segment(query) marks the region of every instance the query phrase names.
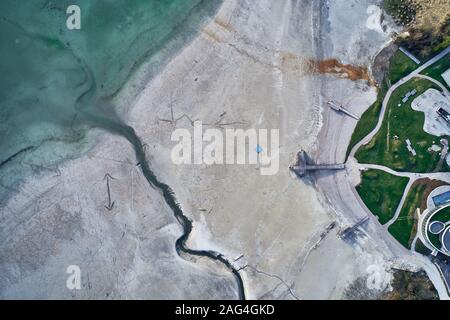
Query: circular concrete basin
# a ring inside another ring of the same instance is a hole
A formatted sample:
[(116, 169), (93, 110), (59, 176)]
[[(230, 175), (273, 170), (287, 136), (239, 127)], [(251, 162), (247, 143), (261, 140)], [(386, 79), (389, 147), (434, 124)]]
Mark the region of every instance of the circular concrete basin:
[(433, 221), (433, 222), (429, 224), (429, 230), (431, 233), (436, 235), (437, 234), (441, 233), (444, 229), (445, 226), (443, 222), (437, 221)]
[(444, 232), (441, 238), (442, 239), (441, 241), (444, 248), (448, 251), (450, 251), (450, 226), (448, 226)]

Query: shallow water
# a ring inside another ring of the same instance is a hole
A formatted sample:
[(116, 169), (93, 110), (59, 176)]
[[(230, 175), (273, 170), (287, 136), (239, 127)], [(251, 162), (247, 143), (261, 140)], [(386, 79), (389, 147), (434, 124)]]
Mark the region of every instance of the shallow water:
[(16, 184), (31, 171), (50, 167), (69, 157), (75, 157), (87, 143), (85, 133), (90, 127), (99, 127), (124, 137), (133, 145), (137, 160), (147, 181), (160, 191), (185, 232), (175, 243), (178, 253), (208, 257), (221, 263), (232, 272), (237, 282), (238, 297), (244, 300), (245, 294), (242, 280), (238, 272), (220, 253), (189, 249), (185, 243), (192, 229), (192, 222), (184, 215), (170, 187), (159, 181), (147, 162), (141, 141), (132, 128), (126, 125), (116, 114), (111, 99), (124, 85), (143, 60), (151, 72), (157, 71), (169, 54), (181, 46), (189, 36), (195, 34), (195, 29), (205, 16), (214, 12), (221, 2), (209, 0), (100, 1), (78, 1), (82, 14), (82, 30), (70, 31), (65, 28), (65, 8), (70, 4), (63, 1), (22, 2), (18, 5), (12, 1), (4, 1), (0, 6), (2, 17), (0, 64), (0, 74), (9, 76), (0, 79), (1, 132), (0, 145), (0, 181), (3, 188), (0, 201), (5, 201), (12, 192), (17, 192)]
[[(115, 114), (109, 98), (121, 89), (142, 61), (152, 61), (147, 67), (153, 72), (157, 71), (167, 57), (182, 46), (188, 38), (195, 34), (200, 22), (215, 12), (221, 1), (183, 0), (94, 0), (67, 1), (55, 0), (28, 1), (4, 0), (0, 3), (0, 118), (0, 182), (2, 186), (14, 186), (25, 176), (36, 170), (55, 168), (63, 159), (75, 157), (90, 145), (86, 138), (86, 131), (93, 126), (99, 126), (113, 131), (122, 124)], [(66, 26), (66, 8), (72, 4), (78, 4), (81, 10), (81, 30), (68, 30)], [(2, 191), (0, 199), (4, 200), (7, 192)]]

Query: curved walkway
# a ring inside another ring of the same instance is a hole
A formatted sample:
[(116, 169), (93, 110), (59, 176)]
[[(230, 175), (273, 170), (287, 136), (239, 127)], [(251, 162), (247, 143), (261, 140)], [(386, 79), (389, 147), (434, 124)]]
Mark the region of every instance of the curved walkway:
[(387, 230), (397, 219), (400, 214), (401, 210), (406, 199), (410, 189), (414, 183), (418, 180), (423, 179), (438, 180), (450, 183), (450, 172), (419, 173), (403, 172), (399, 172), (392, 169), (388, 167), (382, 165), (370, 164), (361, 164), (356, 162), (352, 162), (352, 165), (356, 166), (356, 169), (360, 170), (365, 169), (371, 169), (380, 170), (395, 176), (408, 178), (409, 181), (405, 188), (400, 202), (392, 219), (387, 222), (384, 226)]
[[(425, 77), (430, 78), (419, 73), (424, 70), (431, 65), (442, 58), (447, 54), (450, 53), (450, 46), (434, 57), (421, 66), (416, 69), (408, 75), (406, 76), (390, 87), (385, 96), (382, 105), (382, 107), (376, 127), (366, 136), (362, 139), (351, 149), (350, 156), (354, 157), (357, 150), (363, 145), (369, 143), (381, 127), (387, 107), (389, 101), (392, 94), (397, 88), (405, 83), (414, 77), (418, 76), (422, 78)], [(444, 91), (448, 94), (448, 89)]]
[(436, 172), (424, 173), (404, 172), (396, 171), (388, 167), (382, 165), (372, 164), (360, 164), (355, 161), (351, 166), (356, 166), (357, 170), (372, 169), (381, 170), (385, 172), (396, 176), (409, 178), (413, 180), (425, 179), (426, 178), (430, 179), (439, 180), (450, 183), (450, 172)]
[(403, 192), (402, 198), (401, 199), (397, 207), (394, 216), (383, 226), (387, 229), (397, 220), (400, 214), (407, 197), (412, 186), (416, 180), (411, 178), (410, 179)]
[(442, 90), (444, 94), (445, 95), (450, 98), (450, 93), (446, 87), (440, 82), (437, 80), (426, 75), (420, 74), (418, 74), (414, 77), (425, 79), (430, 81), (434, 83), (439, 86)]
[[(384, 229), (389, 238), (389, 233), (387, 230), (397, 219), (405, 202), (412, 185), (419, 179), (427, 178), (444, 181), (450, 183), (450, 172), (419, 173), (405, 172), (399, 172), (385, 166), (374, 164), (359, 164), (355, 158), (356, 151), (362, 146), (370, 142), (380, 129), (382, 125), (388, 104), (392, 94), (397, 88), (413, 78), (416, 77), (428, 80), (434, 83), (440, 87), (446, 96), (450, 98), (450, 94), (447, 88), (438, 81), (428, 76), (420, 74), (420, 73), (434, 63), (442, 58), (450, 52), (450, 46), (402, 79), (390, 87), (384, 98), (377, 124), (373, 130), (357, 143), (353, 146), (347, 159), (347, 163), (348, 167), (353, 167), (360, 170), (365, 168), (381, 170), (396, 176), (410, 178), (392, 219), (384, 226), (378, 224), (378, 228)], [(414, 239), (412, 250), (406, 250), (411, 253), (413, 257), (417, 258), (417, 265), (420, 265), (425, 271), (437, 290), (440, 298), (446, 300), (450, 299), (447, 282), (442, 276), (441, 271), (436, 265), (425, 262), (422, 255), (413, 251), (418, 237), (417, 233)], [(353, 185), (352, 190), (361, 207), (369, 213), (369, 217), (374, 218), (373, 213), (367, 208)]]
[(354, 156), (360, 147), (370, 142), (380, 129), (384, 120), (384, 116), (392, 93), (400, 86), (415, 77), (416, 77), (428, 80), (434, 83), (440, 87), (446, 96), (450, 98), (450, 93), (444, 85), (435, 79), (425, 75), (419, 74), (424, 70), (434, 63), (447, 55), (450, 51), (450, 46), (443, 51), (409, 74), (390, 87), (385, 96), (382, 103), (382, 108), (375, 128), (355, 145), (351, 150), (350, 155), (355, 161), (347, 162), (347, 164), (356, 164), (360, 169), (367, 168), (380, 170), (396, 176), (409, 178), (409, 181), (404, 191), (400, 202), (392, 219), (383, 226), (387, 229), (397, 220), (408, 194), (415, 181), (425, 178), (441, 180), (450, 183), (450, 173), (441, 172), (431, 173), (421, 173), (399, 172), (385, 166), (374, 164), (359, 164)]

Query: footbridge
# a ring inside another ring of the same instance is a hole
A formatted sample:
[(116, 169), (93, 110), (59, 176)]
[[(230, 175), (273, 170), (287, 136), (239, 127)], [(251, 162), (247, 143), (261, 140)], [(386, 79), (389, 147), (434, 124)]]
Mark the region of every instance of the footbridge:
[(312, 164), (308, 163), (309, 161), (308, 157), (305, 151), (301, 150), (297, 155), (297, 163), (289, 168), (296, 173), (299, 177), (302, 177), (306, 175), (309, 171), (328, 170), (341, 170), (345, 169), (345, 164)]

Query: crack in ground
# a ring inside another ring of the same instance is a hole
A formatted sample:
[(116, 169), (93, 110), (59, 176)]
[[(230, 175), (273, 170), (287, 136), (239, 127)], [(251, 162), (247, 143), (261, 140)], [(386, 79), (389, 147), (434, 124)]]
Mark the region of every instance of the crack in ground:
[[(300, 300), (300, 298), (296, 296), (292, 289), (292, 286), (288, 285), (285, 280), (283, 280), (280, 276), (273, 274), (268, 273), (264, 271), (257, 269), (257, 268), (250, 265), (247, 265), (240, 269), (244, 269), (249, 268), (251, 269), (257, 273), (262, 274), (269, 277), (274, 278), (280, 281), (280, 284), (283, 284), (288, 289), (289, 293), (294, 299), (299, 300)], [(276, 288), (279, 286), (275, 287)]]

